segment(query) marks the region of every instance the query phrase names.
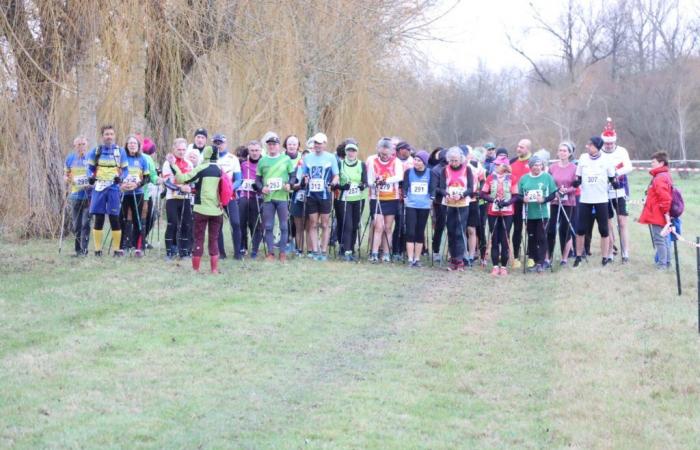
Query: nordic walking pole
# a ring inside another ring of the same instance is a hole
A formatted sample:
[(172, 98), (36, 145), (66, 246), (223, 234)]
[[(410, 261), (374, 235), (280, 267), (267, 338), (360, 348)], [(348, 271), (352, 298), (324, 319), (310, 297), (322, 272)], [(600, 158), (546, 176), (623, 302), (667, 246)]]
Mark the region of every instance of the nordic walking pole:
[[(63, 240), (65, 228), (65, 212), (67, 205), (67, 201), (70, 194), (70, 190), (68, 189), (67, 193), (64, 199), (62, 207), (61, 224), (60, 236), (59, 241), (59, 245), (58, 254), (60, 255), (62, 251)], [(82, 212), (81, 214), (82, 217)], [(82, 240), (82, 235), (81, 238)], [(82, 207), (81, 210), (82, 211)]]
[(697, 283), (697, 292), (698, 314), (698, 331), (700, 334), (700, 237), (696, 237), (696, 261)]
[(525, 238), (523, 241), (523, 274), (526, 274), (527, 270), (528, 254), (528, 245), (529, 233), (527, 229), (528, 203), (523, 202), (523, 214), (524, 224)]
[(674, 234), (673, 238), (674, 252), (675, 264), (676, 274), (677, 288), (678, 296), (681, 296), (682, 293), (681, 282), (680, 272), (679, 259), (677, 243), (677, 238)]
[[(433, 247), (432, 243), (433, 227), (434, 223), (433, 218), (433, 211), (432, 209), (429, 215), (430, 219), (430, 223), (428, 229), (428, 242), (426, 246), (429, 250), (429, 255), (431, 268), (434, 267), (433, 254)], [(434, 206), (431, 201), (431, 209), (433, 205)]]

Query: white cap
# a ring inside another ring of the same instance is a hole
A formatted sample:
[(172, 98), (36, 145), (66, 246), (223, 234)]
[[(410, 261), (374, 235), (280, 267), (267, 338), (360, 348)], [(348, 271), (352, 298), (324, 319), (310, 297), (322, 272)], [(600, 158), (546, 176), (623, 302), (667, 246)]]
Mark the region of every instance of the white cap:
[(315, 135), (312, 138), (313, 141), (319, 143), (327, 143), (328, 140), (326, 135), (320, 132)]

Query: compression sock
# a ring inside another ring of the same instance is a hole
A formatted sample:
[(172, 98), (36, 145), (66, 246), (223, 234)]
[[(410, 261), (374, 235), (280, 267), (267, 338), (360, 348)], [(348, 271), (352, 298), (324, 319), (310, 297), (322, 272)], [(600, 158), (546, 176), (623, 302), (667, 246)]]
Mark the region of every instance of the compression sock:
[(94, 229), (92, 230), (93, 234), (93, 239), (95, 251), (101, 251), (102, 249), (103, 235), (103, 231), (102, 229), (98, 230)]
[(122, 231), (120, 230), (114, 230), (112, 231), (113, 239), (113, 245), (115, 249), (115, 251), (121, 250), (121, 239)]

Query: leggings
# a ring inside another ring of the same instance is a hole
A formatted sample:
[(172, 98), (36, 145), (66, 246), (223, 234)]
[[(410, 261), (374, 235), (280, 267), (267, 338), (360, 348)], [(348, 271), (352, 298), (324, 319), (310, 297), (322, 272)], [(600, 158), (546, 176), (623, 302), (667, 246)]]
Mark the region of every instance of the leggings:
[(274, 234), (273, 234), (275, 219), (275, 214), (277, 214), (279, 221), (279, 226), (281, 234), (280, 241), (280, 254), (287, 252), (286, 251), (286, 247), (283, 243), (287, 242), (288, 236), (288, 216), (287, 201), (273, 200), (262, 203), (262, 215), (265, 232), (265, 239), (269, 255), (273, 253), (274, 245)]
[(239, 214), (241, 229), (241, 249), (248, 249), (248, 232), (250, 232), (252, 240), (252, 252), (257, 254), (262, 238), (262, 229), (263, 225), (260, 216), (260, 207), (261, 199), (254, 197), (246, 198), (245, 196), (238, 199)]
[(405, 207), (404, 202), (400, 200), (398, 206), (398, 211), (395, 217), (394, 229), (392, 235), (392, 250), (394, 254), (401, 254), (405, 249), (406, 238), (405, 233), (405, 226), (404, 222), (405, 218)]
[[(108, 215), (111, 229), (114, 231), (121, 230), (120, 225), (119, 216), (115, 215)], [(95, 230), (102, 230), (104, 225), (105, 214), (94, 214), (95, 218), (94, 227)]]
[[(340, 225), (344, 223), (344, 215), (346, 207), (344, 201), (338, 200), (334, 200), (335, 222), (336, 220), (335, 229), (334, 228), (335, 234), (331, 235), (330, 239), (331, 245), (334, 241), (340, 243), (341, 251), (344, 251), (344, 247), (343, 236), (341, 236), (341, 232), (343, 229), (345, 227)], [(333, 224), (330, 225), (333, 227)]]
[[(560, 205), (556, 204), (550, 204), (550, 218), (547, 229), (548, 252), (550, 259), (554, 259), (554, 250), (557, 233), (557, 219), (559, 223), (558, 231), (560, 246), (560, 250), (562, 254), (562, 259), (565, 259), (569, 256), (563, 254), (567, 242), (572, 237), (571, 228), (568, 218), (572, 218), (573, 206)], [(559, 210), (561, 207), (561, 213)]]
[(208, 251), (210, 256), (219, 256), (218, 237), (223, 224), (223, 215), (213, 216), (204, 215), (196, 212), (194, 214), (194, 229), (193, 233), (194, 237), (193, 252), (193, 256), (200, 257), (203, 255), (203, 247), (205, 231), (208, 227)]
[(590, 204), (584, 203), (580, 203), (578, 207), (579, 211), (579, 227), (576, 231), (578, 236), (584, 236), (588, 230), (593, 227), (594, 220), (597, 222), (599, 232), (601, 237), (605, 238), (609, 236), (608, 219), (608, 208), (607, 203)]
[(547, 223), (547, 219), (528, 219), (527, 224), (527, 229), (528, 239), (527, 243), (528, 247), (528, 256), (535, 261), (536, 264), (543, 264), (545, 260), (547, 245), (546, 231)]
[[(241, 259), (241, 223), (239, 211), (239, 205), (235, 199), (229, 202), (226, 209), (227, 209), (229, 223), (231, 228), (231, 235), (233, 244), (234, 256), (235, 259)], [(218, 242), (219, 252), (224, 258), (226, 254), (224, 243), (223, 223), (224, 223), (222, 218), (222, 228), (218, 236)]]
[(165, 236), (165, 241), (169, 254), (173, 255), (179, 251), (179, 256), (187, 256), (189, 249), (189, 239), (192, 220), (191, 213), (190, 199), (170, 199), (166, 201), (167, 226)]
[(479, 224), (476, 228), (477, 237), (479, 242), (479, 247), (480, 255), (481, 259), (484, 259), (486, 255), (487, 245), (486, 233), (487, 213), (487, 204), (485, 203), (480, 205), (479, 206)]
[(352, 251), (354, 255), (355, 243), (359, 230), (360, 222), (364, 208), (365, 200), (361, 200), (357, 201), (348, 201), (346, 206), (344, 206), (345, 211), (344, 212), (342, 226), (338, 226), (342, 244), (343, 251)]
[(405, 239), (407, 243), (423, 244), (425, 237), (425, 229), (430, 209), (421, 209), (406, 207), (405, 211), (406, 225), (406, 234)]
[(523, 205), (522, 201), (514, 202), (513, 229), (512, 242), (513, 246), (514, 258), (518, 260), (520, 253), (520, 249), (522, 241), (523, 219)]
[(121, 210), (121, 226), (124, 231), (121, 240), (121, 249), (135, 248), (141, 250), (143, 242), (141, 238), (144, 228), (143, 223), (145, 218), (142, 217), (143, 199), (143, 194), (136, 194), (132, 191), (124, 194)]
[(513, 221), (513, 215), (509, 215), (507, 216), (488, 216), (489, 227), (491, 231), (491, 255), (493, 266), (507, 266), (509, 258), (509, 240), (508, 238)]
[(443, 234), (445, 228), (446, 222), (446, 206), (439, 203), (433, 202), (433, 217), (434, 231), (432, 243), (432, 249), (433, 253), (439, 253)]
[(446, 224), (450, 257), (454, 260), (460, 260), (464, 258), (466, 247), (466, 227), (469, 214), (469, 207), (447, 207), (447, 217)]

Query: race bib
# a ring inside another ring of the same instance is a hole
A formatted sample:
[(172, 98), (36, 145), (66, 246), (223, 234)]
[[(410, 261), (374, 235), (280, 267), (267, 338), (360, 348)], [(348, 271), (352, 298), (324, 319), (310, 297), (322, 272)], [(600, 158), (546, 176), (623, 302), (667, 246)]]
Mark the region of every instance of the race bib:
[(428, 192), (428, 183), (426, 182), (414, 182), (409, 186), (411, 186), (410, 190), (412, 195), (426, 195)]
[(270, 178), (267, 185), (268, 189), (272, 192), (278, 191), (283, 188), (282, 187), (282, 179), (280, 178)]
[(254, 191), (253, 186), (256, 180), (252, 179), (244, 179), (241, 184), (239, 190), (248, 191)]
[(140, 181), (140, 179), (136, 176), (129, 175), (124, 181), (127, 183), (139, 183)]
[(299, 190), (295, 195), (295, 201), (299, 202), (303, 202), (305, 199), (305, 193), (303, 190)]
[(584, 177), (584, 181), (588, 184), (596, 184), (602, 173), (598, 170), (590, 170), (586, 175), (586, 177)]
[(447, 192), (449, 196), (461, 195), (464, 191), (463, 187), (459, 186), (451, 186), (447, 188)]
[(379, 186), (379, 191), (382, 192), (392, 192), (393, 190), (393, 184), (383, 184)]
[(355, 183), (351, 183), (349, 188), (347, 191), (347, 196), (356, 196), (360, 194), (360, 192), (359, 185)]
[(324, 190), (324, 180), (320, 178), (311, 178), (309, 182), (309, 191), (312, 192), (323, 192)]
[(95, 190), (99, 192), (104, 190), (109, 187), (113, 184), (111, 180), (97, 180), (95, 184)]
[(537, 202), (539, 197), (543, 197), (542, 192), (542, 190), (529, 190), (526, 195), (529, 201), (532, 202)]
[(511, 212), (513, 211), (513, 207), (512, 204), (510, 205), (505, 206), (501, 208), (494, 202), (492, 205), (492, 211), (495, 212)]
[(87, 175), (81, 175), (83, 176), (78, 176), (73, 178), (73, 184), (77, 187), (82, 188), (88, 186), (89, 184)]

